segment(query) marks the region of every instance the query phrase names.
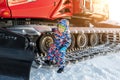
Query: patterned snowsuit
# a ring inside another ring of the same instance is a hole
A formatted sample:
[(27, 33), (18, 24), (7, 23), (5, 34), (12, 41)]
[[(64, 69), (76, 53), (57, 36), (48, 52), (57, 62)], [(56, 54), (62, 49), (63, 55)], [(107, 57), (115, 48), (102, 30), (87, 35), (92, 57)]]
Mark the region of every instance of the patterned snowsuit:
[(51, 61), (55, 60), (58, 66), (59, 68), (60, 66), (60, 68), (65, 66), (65, 60), (66, 50), (62, 51), (60, 51), (60, 49), (65, 48), (67, 49), (70, 45), (71, 41), (70, 33), (66, 31), (67, 32), (59, 33), (60, 32), (56, 29), (53, 30), (54, 36), (54, 41), (53, 45), (52, 43), (48, 52), (48, 57), (47, 55), (48, 60), (52, 60)]

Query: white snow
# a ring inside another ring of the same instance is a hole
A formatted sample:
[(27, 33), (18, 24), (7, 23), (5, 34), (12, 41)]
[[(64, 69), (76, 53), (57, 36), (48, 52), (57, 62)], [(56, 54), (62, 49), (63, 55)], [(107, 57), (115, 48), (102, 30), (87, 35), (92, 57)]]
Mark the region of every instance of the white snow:
[(32, 68), (30, 76), (30, 80), (120, 80), (120, 52), (116, 52), (118, 53), (109, 54), (105, 56), (99, 56), (95, 58), (81, 62), (74, 64), (70, 64), (65, 67), (65, 71), (64, 72), (59, 74), (60, 73), (55, 72), (57, 71), (57, 68), (50, 69), (42, 68), (36, 69)]

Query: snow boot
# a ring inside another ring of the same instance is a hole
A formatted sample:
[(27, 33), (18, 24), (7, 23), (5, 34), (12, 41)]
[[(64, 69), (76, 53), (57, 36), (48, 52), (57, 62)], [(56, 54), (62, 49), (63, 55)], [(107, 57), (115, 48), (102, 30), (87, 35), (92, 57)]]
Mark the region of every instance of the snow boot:
[(64, 71), (64, 67), (62, 67), (58, 69), (57, 72), (58, 73), (62, 73)]
[(45, 60), (44, 62), (49, 66), (54, 65), (54, 62), (49, 60)]

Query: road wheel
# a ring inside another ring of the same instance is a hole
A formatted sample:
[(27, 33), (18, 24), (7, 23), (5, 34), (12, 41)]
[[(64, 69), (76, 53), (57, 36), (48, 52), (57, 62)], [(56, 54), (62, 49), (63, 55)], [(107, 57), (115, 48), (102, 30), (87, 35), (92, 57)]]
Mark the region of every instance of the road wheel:
[(71, 33), (71, 43), (68, 49), (70, 49), (74, 48), (75, 44), (75, 38), (74, 34)]
[(101, 34), (100, 35), (100, 43), (103, 44), (107, 42), (107, 34), (103, 33)]
[(87, 34), (78, 34), (77, 39), (77, 45), (79, 48), (83, 48), (87, 46), (88, 44), (88, 38)]
[(90, 46), (95, 46), (99, 43), (99, 39), (98, 34), (94, 33), (90, 34)]
[(53, 42), (53, 38), (54, 39), (53, 35), (49, 33), (45, 33), (47, 34), (43, 34), (40, 38), (39, 41), (39, 45), (38, 45), (40, 52), (43, 52), (41, 53), (45, 56), (47, 54), (49, 47), (50, 49), (50, 44), (54, 43)]

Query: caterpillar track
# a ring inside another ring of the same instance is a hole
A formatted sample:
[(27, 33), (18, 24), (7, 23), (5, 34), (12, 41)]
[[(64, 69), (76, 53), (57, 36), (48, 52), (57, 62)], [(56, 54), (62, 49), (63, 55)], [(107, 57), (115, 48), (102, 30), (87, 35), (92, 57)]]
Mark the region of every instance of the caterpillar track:
[[(67, 52), (66, 59), (66, 64), (80, 62), (78, 61), (83, 61), (88, 59), (93, 58), (96, 56), (101, 55), (105, 55), (105, 54), (120, 50), (120, 43), (119, 45), (120, 39), (120, 29), (118, 28), (107, 28), (91, 27), (71, 27), (70, 30), (72, 38), (72, 42), (71, 45), (73, 46), (70, 46)], [(41, 60), (39, 61), (40, 63), (38, 64), (42, 65), (42, 62), (43, 64), (47, 53), (40, 53), (40, 55), (37, 60)], [(53, 38), (49, 35), (52, 35), (52, 33), (46, 33), (47, 36), (44, 37), (46, 42), (47, 42), (47, 38), (51, 40)], [(49, 43), (50, 42), (46, 43), (49, 44)], [(52, 65), (55, 66), (57, 65)]]
[(67, 56), (66, 61), (68, 63), (74, 63), (78, 61), (82, 61), (87, 60), (93, 58), (97, 56), (105, 55), (111, 53), (112, 52), (116, 52), (120, 50), (120, 45), (118, 44), (112, 43), (114, 44), (107, 44), (94, 47), (86, 48), (88, 49), (78, 50), (74, 51), (70, 53), (67, 53), (66, 58)]
[[(105, 43), (107, 44), (97, 46), (95, 47), (88, 47), (83, 49), (79, 49), (72, 51), (68, 51), (66, 55), (66, 65), (71, 64), (75, 64), (75, 63), (87, 60), (100, 56), (102, 56), (113, 53), (118, 53), (116, 52), (120, 51), (120, 44), (116, 43), (109, 44)], [(39, 67), (45, 66), (41, 64), (44, 64), (45, 57), (38, 57), (35, 59), (39, 60), (39, 64), (38, 67), (41, 66)], [(51, 66), (49, 66), (49, 68), (58, 66), (55, 64)], [(33, 65), (33, 67), (37, 68), (37, 67)]]

